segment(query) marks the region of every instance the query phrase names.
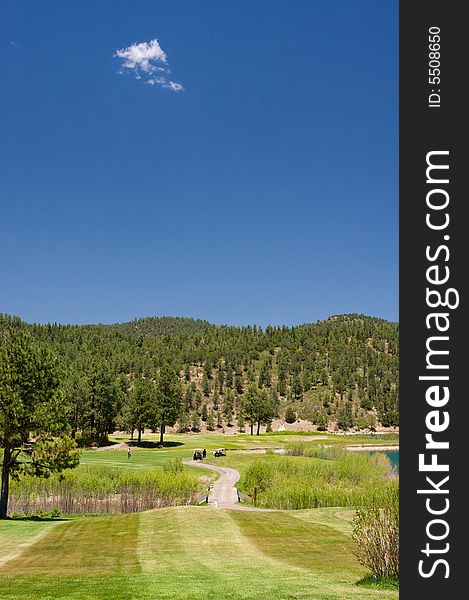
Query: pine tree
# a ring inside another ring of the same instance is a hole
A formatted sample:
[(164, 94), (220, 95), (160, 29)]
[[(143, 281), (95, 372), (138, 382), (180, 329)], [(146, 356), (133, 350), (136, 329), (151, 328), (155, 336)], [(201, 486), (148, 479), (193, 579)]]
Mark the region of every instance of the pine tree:
[(202, 380), (202, 391), (205, 397), (208, 397), (210, 393), (210, 383), (206, 373), (204, 373)]
[(240, 374), (237, 374), (235, 378), (235, 387), (237, 394), (241, 395), (242, 394), (243, 394), (244, 389), (243, 382), (242, 378)]
[(47, 348), (36, 345), (28, 334), (18, 330), (9, 329), (0, 332), (0, 446), (3, 450), (0, 498), (0, 520), (7, 517), (9, 494), (9, 484), (11, 476), (17, 477), (22, 473), (46, 477), (52, 472), (58, 472), (78, 465), (79, 459), (75, 443), (68, 435), (67, 408), (63, 400), (57, 360)]
[(184, 433), (188, 431), (191, 427), (191, 417), (189, 413), (183, 410), (180, 415), (178, 419), (178, 432), (180, 433)]
[(296, 415), (292, 407), (290, 406), (288, 406), (285, 413), (285, 421), (290, 424), (294, 423), (296, 420)]
[(191, 415), (191, 430), (194, 432), (199, 432), (200, 430), (200, 418), (197, 412), (193, 411)]
[(177, 420), (181, 409), (181, 390), (179, 380), (175, 372), (169, 365), (165, 365), (161, 369), (157, 379), (157, 392), (153, 418), (155, 424), (160, 430), (160, 445), (163, 445), (163, 437), (167, 426), (173, 426)]
[(214, 414), (212, 410), (211, 409), (208, 413), (208, 414), (206, 422), (207, 426), (207, 430), (212, 431), (214, 430), (215, 426), (215, 421)]

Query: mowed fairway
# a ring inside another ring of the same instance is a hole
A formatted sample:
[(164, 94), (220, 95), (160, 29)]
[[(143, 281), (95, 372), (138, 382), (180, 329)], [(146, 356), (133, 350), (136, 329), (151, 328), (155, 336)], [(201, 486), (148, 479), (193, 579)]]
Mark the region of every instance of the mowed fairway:
[[(240, 450), (271, 449), (284, 447), (288, 443), (307, 439), (313, 444), (341, 445), (352, 444), (360, 444), (375, 445), (386, 444), (388, 437), (392, 443), (396, 443), (394, 436), (375, 436), (359, 435), (349, 436), (310, 432), (309, 434), (263, 434), (259, 436), (246, 434), (227, 435), (217, 434), (169, 434), (165, 436), (165, 446), (161, 448), (155, 448), (159, 438), (159, 434), (146, 433), (142, 439), (143, 443), (142, 447), (132, 446), (131, 450), (132, 454), (130, 462), (127, 458), (127, 452), (125, 448), (92, 450), (88, 449), (82, 452), (80, 461), (82, 465), (95, 464), (114, 466), (123, 468), (162, 469), (167, 462), (179, 457), (183, 460), (190, 459), (195, 448), (207, 448), (208, 458), (212, 460), (211, 452), (215, 449), (222, 447), (228, 450), (228, 456), (234, 460), (238, 458), (236, 454), (230, 454), (229, 450)], [(124, 435), (112, 435), (111, 443), (129, 442), (129, 437)], [(250, 458), (242, 457), (240, 463), (241, 467), (250, 462)], [(237, 467), (233, 461), (233, 466)]]
[[(51, 599), (114, 600), (267, 600), (298, 599), (331, 600), (397, 598), (397, 591), (365, 589), (354, 584), (366, 573), (351, 556), (348, 536), (350, 512), (340, 509), (318, 509), (305, 511), (253, 512), (229, 510), (217, 510), (205, 507), (176, 507), (118, 516), (84, 517), (58, 522), (33, 523), (25, 521), (0, 523), (0, 587), (4, 600), (47, 600)], [(23, 544), (18, 552), (12, 538)]]
[[(143, 438), (142, 447), (131, 446), (131, 459), (128, 461), (126, 448), (106, 449), (87, 449), (81, 452), (80, 465), (107, 465), (121, 468), (154, 469), (162, 469), (168, 462), (177, 458), (184, 460), (192, 458), (194, 448), (206, 448), (208, 453), (208, 459), (213, 459), (211, 452), (217, 448), (223, 447), (228, 450), (242, 450), (255, 449), (260, 447), (268, 449), (282, 446), (286, 443), (298, 439), (302, 439), (301, 436), (270, 435), (252, 436), (245, 434), (228, 436), (213, 434), (169, 434), (165, 436), (165, 444), (163, 448), (155, 448), (160, 435), (147, 433)], [(128, 436), (111, 436), (111, 442), (129, 442)], [(311, 440), (324, 441), (324, 436), (318, 435), (310, 435)]]

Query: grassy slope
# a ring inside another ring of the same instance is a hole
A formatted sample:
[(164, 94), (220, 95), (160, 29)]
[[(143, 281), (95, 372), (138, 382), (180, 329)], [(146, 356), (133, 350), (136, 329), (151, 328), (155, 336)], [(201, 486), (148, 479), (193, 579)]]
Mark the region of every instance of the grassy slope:
[[(349, 512), (336, 509), (267, 513), (216, 510), (199, 507), (179, 507), (121, 516), (82, 518), (51, 525), (47, 523), (21, 523), (47, 528), (40, 540), (32, 543), (17, 557), (0, 567), (2, 583), (2, 597), (6, 600), (53, 600), (73, 598), (79, 600), (236, 600), (298, 599), (321, 600), (360, 600), (397, 599), (397, 592), (358, 588), (355, 584), (365, 573), (348, 552)], [(0, 526), (0, 559), (12, 550), (2, 543), (10, 535), (11, 521)]]
[(58, 525), (60, 521), (38, 521), (19, 520), (17, 521), (0, 521), (0, 567), (7, 560), (14, 556), (21, 554), (25, 548), (36, 542), (53, 527)]

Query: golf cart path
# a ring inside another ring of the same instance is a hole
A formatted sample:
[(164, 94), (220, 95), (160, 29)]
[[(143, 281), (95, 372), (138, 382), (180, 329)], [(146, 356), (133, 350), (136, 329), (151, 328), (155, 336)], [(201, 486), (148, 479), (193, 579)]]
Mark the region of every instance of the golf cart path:
[(206, 468), (217, 472), (221, 475), (211, 487), (208, 500), (209, 505), (215, 508), (232, 509), (250, 511), (275, 512), (275, 509), (266, 509), (249, 506), (245, 506), (238, 502), (237, 491), (235, 486), (240, 478), (239, 472), (235, 469), (227, 467), (223, 467), (205, 462), (190, 460), (184, 460), (184, 464), (197, 467)]

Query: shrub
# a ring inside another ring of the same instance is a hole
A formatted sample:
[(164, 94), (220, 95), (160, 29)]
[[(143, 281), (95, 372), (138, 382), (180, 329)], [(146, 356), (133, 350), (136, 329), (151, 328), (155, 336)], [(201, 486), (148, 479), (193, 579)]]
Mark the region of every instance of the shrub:
[(382, 508), (376, 507), (359, 509), (354, 517), (352, 537), (355, 543), (354, 552), (360, 563), (370, 569), (372, 576), (379, 579), (394, 578), (399, 577), (399, 519), (398, 484), (395, 480), (392, 486), (388, 487), (388, 495)]
[(180, 457), (176, 457), (176, 458), (164, 464), (163, 469), (166, 472), (178, 473), (182, 473), (184, 468), (183, 465), (182, 461)]

